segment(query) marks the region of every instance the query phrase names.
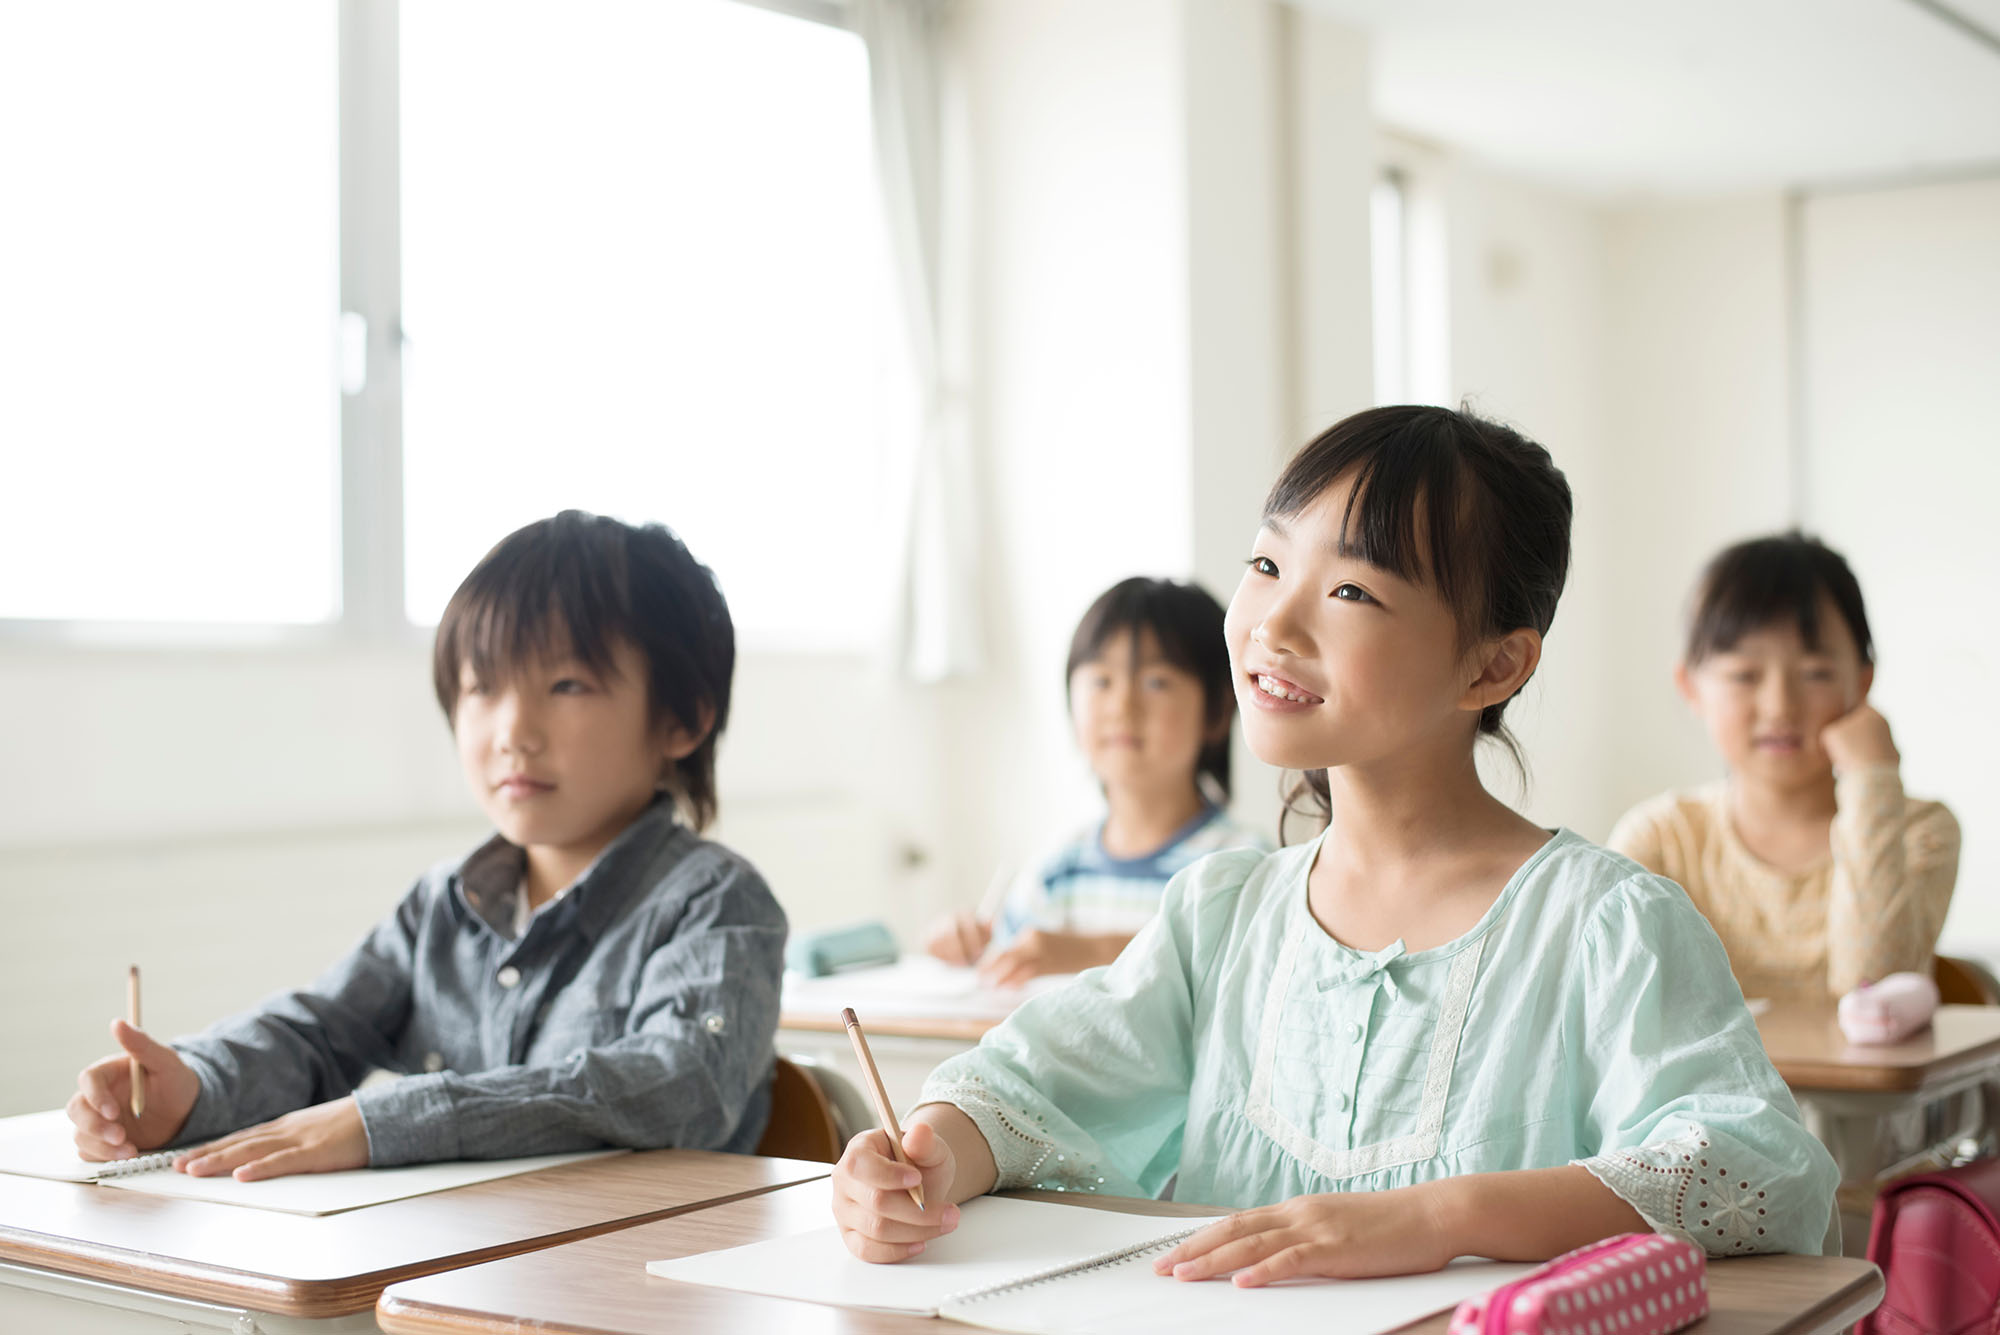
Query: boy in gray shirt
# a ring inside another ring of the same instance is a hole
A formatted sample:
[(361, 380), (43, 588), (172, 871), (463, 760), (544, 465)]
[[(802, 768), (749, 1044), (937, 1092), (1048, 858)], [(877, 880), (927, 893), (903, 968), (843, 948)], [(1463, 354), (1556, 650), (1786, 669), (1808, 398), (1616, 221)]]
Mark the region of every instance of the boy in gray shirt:
[[(198, 1176), (231, 1172), (241, 1179), (440, 1160), (505, 1157), (607, 1146), (753, 1149), (766, 1123), (786, 920), (761, 877), (742, 857), (695, 834), (713, 818), (715, 744), (727, 718), (734, 654), (733, 623), (713, 577), (669, 530), (568, 511), (512, 533), (482, 560), (451, 599), (434, 641), (434, 684), (474, 795), (499, 832), (467, 857), (427, 872), (388, 918), (312, 985), (167, 1046), (119, 1020), (112, 1029), (121, 1051), (84, 1068), (68, 1108), (82, 1157), (115, 1160), (166, 1145), (195, 1145), (176, 1165)], [(143, 1068), (143, 1114), (133, 1116), (130, 1065)], [(361, 1086), (374, 1069), (401, 1075)]]

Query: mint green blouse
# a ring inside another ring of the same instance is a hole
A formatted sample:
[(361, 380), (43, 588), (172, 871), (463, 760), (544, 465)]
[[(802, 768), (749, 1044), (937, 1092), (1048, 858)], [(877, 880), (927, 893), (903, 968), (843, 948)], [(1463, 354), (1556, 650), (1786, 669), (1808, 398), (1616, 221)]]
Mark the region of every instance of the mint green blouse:
[(923, 1102), (952, 1102), (975, 1120), (994, 1152), (1002, 1186), (1082, 1190), (1245, 1207), (1310, 1193), (1394, 1188), (1457, 1174), (1582, 1164), (1655, 1228), (1694, 1237), (1714, 1254), (1772, 1251), (1816, 1253), (1836, 1241), (1833, 1159), (1802, 1126), (1792, 1097), (1770, 1064), (1716, 935), (1678, 886), (1568, 831), (1559, 831), (1515, 874), (1476, 927), (1452, 943), (1411, 954), (1398, 942), (1371, 954), (1342, 946), (1308, 912), (1306, 879), (1320, 841), (1266, 855), (1247, 849), (1211, 855), (1174, 877), (1158, 914), (1114, 963), (1030, 1000), (972, 1051), (943, 1063), (924, 1086)]

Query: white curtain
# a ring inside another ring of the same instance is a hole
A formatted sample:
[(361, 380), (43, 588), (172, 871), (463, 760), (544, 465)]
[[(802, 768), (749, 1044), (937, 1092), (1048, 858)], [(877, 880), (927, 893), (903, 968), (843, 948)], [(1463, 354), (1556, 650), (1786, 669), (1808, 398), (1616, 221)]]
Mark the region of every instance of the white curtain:
[(851, 0), (851, 21), (869, 50), (876, 162), (892, 256), (921, 408), (900, 476), (900, 576), (895, 607), (896, 658), (904, 675), (929, 683), (977, 671), (981, 663), (977, 514), (963, 368), (963, 210), (957, 198), (958, 138), (943, 54), (949, 0)]

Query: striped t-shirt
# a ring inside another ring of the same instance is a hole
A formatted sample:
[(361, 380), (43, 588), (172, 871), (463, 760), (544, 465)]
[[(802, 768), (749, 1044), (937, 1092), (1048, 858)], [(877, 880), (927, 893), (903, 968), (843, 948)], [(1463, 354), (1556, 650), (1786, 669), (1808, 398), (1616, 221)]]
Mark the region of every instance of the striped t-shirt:
[(1069, 842), (1031, 874), (1022, 877), (1009, 892), (995, 925), (995, 945), (1001, 945), (1028, 928), (1086, 934), (1136, 934), (1155, 914), (1168, 881), (1186, 866), (1215, 851), (1247, 847), (1269, 852), (1273, 844), (1262, 832), (1234, 820), (1223, 808), (1208, 805), (1153, 853), (1130, 859), (1115, 858), (1103, 849), (1101, 820)]

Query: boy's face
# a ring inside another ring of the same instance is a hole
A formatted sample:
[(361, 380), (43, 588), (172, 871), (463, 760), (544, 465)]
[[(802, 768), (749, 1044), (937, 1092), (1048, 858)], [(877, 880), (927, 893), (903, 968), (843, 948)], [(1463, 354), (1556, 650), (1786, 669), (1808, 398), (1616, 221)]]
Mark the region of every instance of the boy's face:
[(1141, 629), (1136, 657), (1129, 629), (1108, 635), (1097, 657), (1078, 666), (1069, 679), (1069, 700), (1077, 743), (1101, 783), (1131, 789), (1153, 789), (1193, 784), (1202, 748), (1227, 733), (1228, 719), (1214, 725), (1208, 720), (1204, 690), (1198, 678), (1164, 659), (1153, 631)]
[(1823, 599), (1818, 614), (1819, 648), (1808, 648), (1797, 625), (1788, 621), (1763, 627), (1743, 636), (1735, 645), (1677, 670), (1676, 683), (1733, 774), (1786, 789), (1824, 780), (1832, 767), (1821, 738), (1825, 728), (1863, 702), (1872, 681), (1872, 668), (1864, 663), (1844, 618), (1830, 599)]
[(479, 682), (468, 665), (461, 670), (460, 694), (453, 713), (453, 729), (462, 767), (482, 810), (507, 840), (525, 848), (558, 851), (587, 859), (594, 856), (652, 801), (667, 765), (693, 751), (701, 739), (670, 723), (658, 729), (649, 728), (646, 662), (637, 649), (622, 640), (614, 644), (612, 674), (597, 674), (572, 656), (565, 636), (547, 661), (516, 665), (505, 680)]

